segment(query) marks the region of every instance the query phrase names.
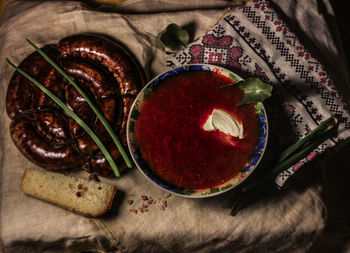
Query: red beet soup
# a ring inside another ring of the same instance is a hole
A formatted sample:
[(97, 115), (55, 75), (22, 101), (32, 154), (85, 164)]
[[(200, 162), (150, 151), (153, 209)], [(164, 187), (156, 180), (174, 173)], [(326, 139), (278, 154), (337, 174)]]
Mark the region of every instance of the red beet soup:
[[(178, 187), (186, 189), (204, 189), (216, 187), (230, 180), (242, 169), (247, 165), (255, 150), (258, 138), (258, 119), (256, 113), (255, 104), (237, 105), (243, 96), (243, 92), (240, 88), (221, 89), (221, 87), (235, 82), (219, 74), (208, 71), (199, 70), (181, 73), (164, 80), (150, 95), (142, 104), (140, 110), (140, 115), (136, 122), (135, 131), (137, 142), (143, 158), (154, 172), (166, 181)], [(224, 133), (218, 130), (212, 131), (206, 131), (202, 127), (214, 109), (220, 109), (231, 115), (243, 126), (244, 132), (242, 139)]]

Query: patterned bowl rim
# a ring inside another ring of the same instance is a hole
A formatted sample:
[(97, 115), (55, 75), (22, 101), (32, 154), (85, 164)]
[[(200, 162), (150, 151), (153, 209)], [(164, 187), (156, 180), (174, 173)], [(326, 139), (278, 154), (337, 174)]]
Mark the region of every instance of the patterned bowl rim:
[(223, 184), (217, 187), (197, 190), (187, 189), (183, 189), (169, 184), (162, 179), (151, 170), (143, 159), (140, 151), (137, 145), (134, 130), (135, 123), (139, 114), (138, 109), (144, 100), (145, 91), (149, 93), (152, 92), (151, 87), (158, 87), (160, 81), (167, 77), (176, 75), (176, 74), (188, 71), (199, 70), (209, 71), (220, 74), (231, 79), (236, 83), (244, 79), (233, 72), (222, 67), (208, 64), (187, 64), (164, 72), (158, 75), (148, 82), (138, 94), (132, 105), (128, 116), (127, 125), (127, 142), (129, 151), (136, 166), (143, 175), (154, 184), (166, 191), (172, 194), (189, 198), (205, 198), (219, 195), (235, 188), (243, 182), (253, 172), (260, 162), (264, 154), (267, 143), (269, 130), (266, 109), (262, 103), (256, 103), (257, 115), (259, 119), (259, 129), (260, 133), (257, 147), (247, 166), (240, 171), (237, 175)]

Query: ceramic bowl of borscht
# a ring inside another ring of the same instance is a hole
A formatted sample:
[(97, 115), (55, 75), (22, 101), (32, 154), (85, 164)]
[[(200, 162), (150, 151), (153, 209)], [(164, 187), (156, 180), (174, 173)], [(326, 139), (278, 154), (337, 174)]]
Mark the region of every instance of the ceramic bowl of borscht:
[[(127, 142), (133, 160), (137, 167), (145, 177), (158, 186), (167, 191), (184, 197), (199, 198), (214, 196), (223, 193), (236, 187), (252, 173), (262, 159), (267, 142), (268, 132), (268, 125), (266, 112), (262, 102), (239, 105), (243, 93), (233, 86), (243, 79), (227, 69), (216, 66), (204, 64), (190, 64), (173, 69), (159, 75), (149, 82), (138, 95), (131, 108), (127, 124)], [(232, 85), (230, 92), (222, 88)]]

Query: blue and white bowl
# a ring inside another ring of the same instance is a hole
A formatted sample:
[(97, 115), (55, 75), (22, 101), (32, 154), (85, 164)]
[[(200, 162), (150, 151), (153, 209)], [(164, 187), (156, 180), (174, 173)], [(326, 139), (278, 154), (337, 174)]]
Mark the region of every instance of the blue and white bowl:
[(201, 70), (214, 72), (224, 76), (232, 80), (236, 83), (243, 79), (229, 70), (217, 66), (204, 64), (190, 64), (170, 70), (157, 76), (146, 85), (138, 95), (131, 108), (127, 124), (127, 142), (133, 160), (142, 174), (152, 182), (163, 189), (173, 194), (193, 198), (200, 198), (218, 195), (236, 187), (248, 177), (254, 170), (262, 159), (266, 147), (268, 136), (268, 123), (265, 109), (262, 103), (257, 103), (256, 106), (259, 123), (259, 137), (258, 144), (254, 153), (247, 166), (240, 171), (236, 176), (221, 185), (214, 188), (202, 189), (185, 189), (177, 187), (168, 183), (153, 172), (143, 158), (137, 143), (135, 132), (135, 127), (136, 121), (140, 113), (140, 108), (142, 103), (153, 91), (157, 86), (161, 85), (163, 79), (174, 76), (180, 73), (197, 70)]

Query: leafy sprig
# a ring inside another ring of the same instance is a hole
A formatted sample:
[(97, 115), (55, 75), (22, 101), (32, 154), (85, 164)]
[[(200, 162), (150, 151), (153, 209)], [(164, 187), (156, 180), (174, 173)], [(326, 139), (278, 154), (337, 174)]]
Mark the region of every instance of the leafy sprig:
[(156, 46), (158, 47), (168, 54), (171, 54), (173, 50), (176, 50), (183, 46), (187, 46), (189, 43), (189, 34), (187, 31), (176, 24), (174, 23), (170, 23), (164, 30), (159, 33), (155, 40)]
[(240, 81), (234, 85), (230, 85), (222, 86), (221, 89), (230, 89), (236, 87), (240, 88), (244, 92), (244, 96), (243, 97), (239, 103), (239, 105), (251, 103), (255, 103), (262, 102), (271, 96), (273, 87), (270, 85), (261, 81), (259, 78), (248, 78), (248, 79)]

